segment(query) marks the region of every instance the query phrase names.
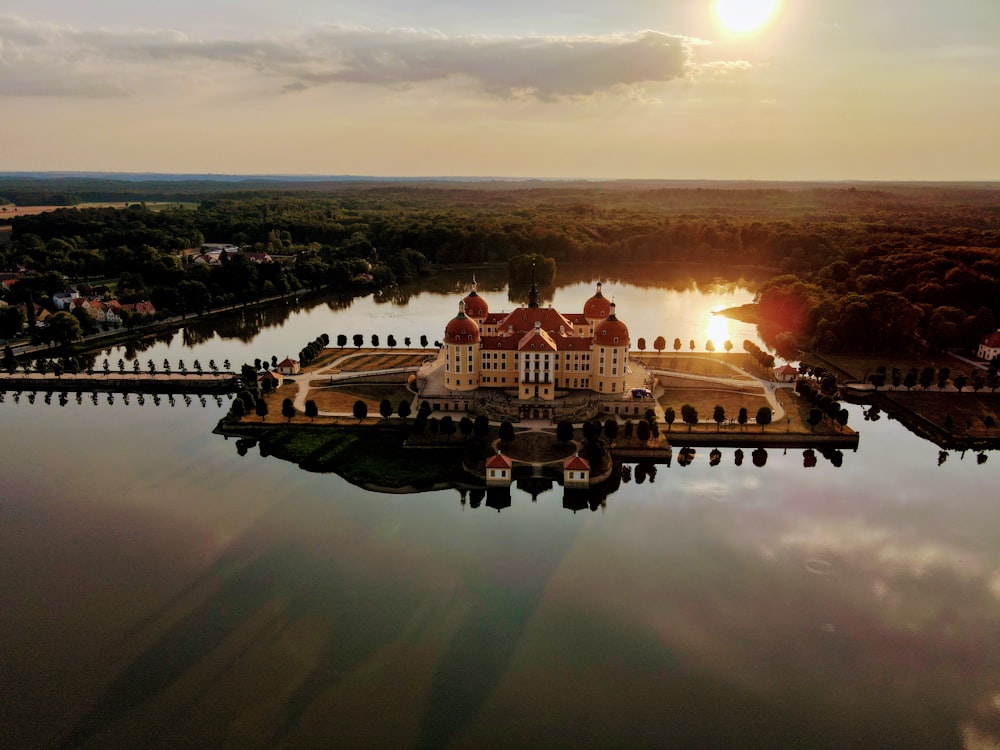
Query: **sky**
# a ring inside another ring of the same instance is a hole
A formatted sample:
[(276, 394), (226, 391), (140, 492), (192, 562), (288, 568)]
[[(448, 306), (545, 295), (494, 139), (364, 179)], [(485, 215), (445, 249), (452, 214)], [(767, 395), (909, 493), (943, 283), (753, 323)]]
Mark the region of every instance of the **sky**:
[(1000, 169), (1000, 0), (743, 0), (749, 12), (761, 3), (778, 2), (764, 24), (744, 31), (727, 24), (716, 3), (742, 0), (282, 0), (173, 0), (167, 4), (116, 0), (0, 0), (0, 170), (408, 176), (476, 176), (612, 179), (865, 180), (999, 180)]

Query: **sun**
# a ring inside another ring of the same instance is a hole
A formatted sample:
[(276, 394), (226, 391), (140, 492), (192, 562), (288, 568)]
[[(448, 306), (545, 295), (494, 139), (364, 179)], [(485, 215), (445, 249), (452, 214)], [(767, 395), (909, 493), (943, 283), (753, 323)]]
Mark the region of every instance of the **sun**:
[(715, 0), (715, 13), (722, 24), (730, 31), (736, 33), (745, 33), (759, 29), (767, 23), (777, 10), (780, 0)]

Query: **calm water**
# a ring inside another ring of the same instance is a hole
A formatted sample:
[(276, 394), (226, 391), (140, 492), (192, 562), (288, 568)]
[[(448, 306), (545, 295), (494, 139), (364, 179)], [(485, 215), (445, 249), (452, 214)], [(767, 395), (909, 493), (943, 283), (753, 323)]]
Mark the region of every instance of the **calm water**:
[[(560, 487), (532, 499), (518, 490), (504, 512), (464, 506), (455, 490), (402, 496), (367, 493), (332, 475), (309, 474), (279, 460), (237, 455), (234, 444), (209, 434), (221, 409), (120, 402), (15, 403), (9, 394), (0, 406), (4, 437), (0, 460), (0, 744), (4, 747), (402, 747), (984, 747), (1000, 740), (1000, 456), (951, 455), (939, 466), (939, 451), (885, 418), (870, 424), (852, 407), (851, 423), (862, 430), (861, 452), (806, 469), (800, 451), (771, 451), (765, 467), (735, 466), (731, 450), (712, 468), (702, 450), (691, 466), (660, 467), (654, 482), (624, 484), (597, 512), (564, 510)], [(363, 299), (337, 312), (325, 303), (297, 311), (241, 341), (231, 324), (224, 335), (186, 347), (180, 334), (138, 356), (234, 361), (291, 353), (323, 331), (437, 338), (457, 301), (446, 279), (404, 304)], [(635, 280), (606, 284), (634, 337), (703, 340), (718, 333), (707, 311), (751, 300), (753, 287), (643, 286)], [(578, 310), (593, 288), (589, 280), (563, 279), (552, 302), (562, 310)], [(501, 290), (482, 290), (493, 309), (514, 307)], [(727, 336), (738, 346), (750, 333), (730, 322)]]

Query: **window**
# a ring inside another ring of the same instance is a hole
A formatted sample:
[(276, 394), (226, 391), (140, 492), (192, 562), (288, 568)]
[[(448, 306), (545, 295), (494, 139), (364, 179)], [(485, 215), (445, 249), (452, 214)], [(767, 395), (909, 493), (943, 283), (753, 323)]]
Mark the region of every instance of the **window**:
[(618, 337), (613, 337), (613, 343), (617, 344), (618, 342)]

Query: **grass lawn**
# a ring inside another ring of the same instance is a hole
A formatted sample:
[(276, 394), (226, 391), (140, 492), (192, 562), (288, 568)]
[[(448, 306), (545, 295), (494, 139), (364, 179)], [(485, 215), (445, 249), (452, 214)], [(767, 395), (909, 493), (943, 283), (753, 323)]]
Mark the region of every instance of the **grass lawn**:
[[(358, 400), (364, 401), (368, 406), (369, 415), (378, 415), (379, 403), (387, 397), (395, 410), (401, 401), (406, 400), (412, 402), (413, 394), (406, 389), (404, 384), (392, 385), (384, 385), (354, 383), (345, 385), (323, 386), (311, 389), (308, 397), (315, 401), (320, 412), (329, 412), (352, 413), (354, 403)], [(280, 399), (278, 403), (280, 409)]]
[(420, 365), (427, 355), (418, 353), (406, 352), (395, 353), (381, 352), (372, 352), (348, 359), (341, 366), (341, 370), (347, 372), (361, 372), (384, 369)]
[(749, 376), (733, 367), (744, 368), (746, 354), (742, 353), (720, 354), (713, 355), (684, 353), (670, 354), (642, 354), (638, 355), (648, 368), (669, 370), (677, 372), (717, 377), (724, 377), (740, 380), (752, 380)]
[(899, 368), (903, 375), (913, 367), (919, 371), (928, 366), (937, 369), (948, 367), (954, 376), (961, 372), (969, 375), (972, 369), (969, 365), (946, 354), (919, 356), (908, 354), (880, 354), (864, 355), (816, 354), (807, 351), (802, 357), (803, 361), (828, 367), (832, 366), (839, 370), (841, 379), (862, 381), (868, 374), (874, 373), (881, 364), (887, 367), (887, 383), (891, 376), (892, 368)]
[(280, 458), (296, 463), (309, 470), (322, 472), (335, 471), (350, 481), (359, 484), (372, 484), (386, 488), (423, 487), (461, 475), (461, 458), (460, 447), (409, 451), (403, 448), (403, 441), (409, 432), (405, 428), (319, 429), (298, 426), (291, 428), (277, 427), (262, 438), (261, 442), (267, 452)]
[[(938, 393), (931, 391), (914, 390), (910, 392), (896, 391), (884, 394), (886, 397), (910, 409), (939, 427), (955, 436), (968, 437), (996, 437), (1000, 434), (997, 426), (989, 429), (984, 425), (984, 418), (991, 415), (995, 423), (1000, 424), (1000, 394), (992, 394), (988, 392)], [(950, 415), (953, 426), (948, 430), (947, 419)]]
[(673, 407), (679, 422), (681, 407), (685, 404), (690, 404), (696, 408), (701, 419), (711, 418), (715, 405), (722, 405), (728, 418), (735, 418), (741, 407), (746, 407), (751, 420), (761, 406), (768, 406), (769, 402), (758, 385), (740, 385), (734, 383), (733, 387), (725, 388), (710, 383), (678, 377), (661, 376), (660, 381), (665, 390), (658, 400), (662, 408)]

